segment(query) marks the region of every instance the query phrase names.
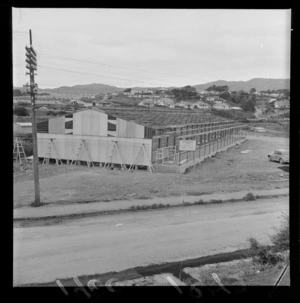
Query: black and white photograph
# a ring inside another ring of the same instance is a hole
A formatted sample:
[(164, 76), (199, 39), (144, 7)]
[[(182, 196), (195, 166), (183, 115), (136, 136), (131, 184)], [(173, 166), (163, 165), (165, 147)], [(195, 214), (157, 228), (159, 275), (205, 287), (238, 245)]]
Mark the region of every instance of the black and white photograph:
[(168, 286), (180, 295), (184, 286), (191, 287), (200, 294), (203, 287), (219, 287), (225, 293), (230, 293), (230, 286), (290, 286), (290, 187), (290, 111), (291, 9), (162, 9), (120, 8), (30, 8), (12, 7), (13, 140), (13, 287), (56, 287), (62, 295), (70, 295), (70, 287), (78, 287), (87, 298), (93, 297), (93, 290), (105, 288), (111, 291), (118, 286)]

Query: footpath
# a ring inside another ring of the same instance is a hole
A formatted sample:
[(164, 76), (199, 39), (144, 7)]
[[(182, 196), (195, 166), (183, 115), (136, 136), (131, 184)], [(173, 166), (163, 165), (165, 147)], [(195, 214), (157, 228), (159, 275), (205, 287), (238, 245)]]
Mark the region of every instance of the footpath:
[[(159, 197), (155, 197), (150, 199), (130, 200), (121, 200), (106, 202), (73, 203), (59, 204), (61, 205), (53, 204), (48, 204), (38, 207), (27, 206), (13, 209), (14, 221), (46, 219), (48, 218), (71, 217), (82, 215), (86, 216), (99, 214), (107, 212), (122, 211), (128, 211), (135, 207), (159, 205), (162, 207), (165, 206), (179, 206), (188, 203), (192, 204), (200, 200), (204, 203), (223, 202), (233, 202), (229, 200), (239, 200), (243, 201), (243, 199), (250, 191), (239, 191), (241, 192), (221, 193), (208, 194), (193, 196), (181, 196)], [(285, 196), (289, 195), (289, 188), (280, 188), (282, 189), (262, 190), (252, 190), (251, 193), (258, 198), (270, 198), (276, 196)]]

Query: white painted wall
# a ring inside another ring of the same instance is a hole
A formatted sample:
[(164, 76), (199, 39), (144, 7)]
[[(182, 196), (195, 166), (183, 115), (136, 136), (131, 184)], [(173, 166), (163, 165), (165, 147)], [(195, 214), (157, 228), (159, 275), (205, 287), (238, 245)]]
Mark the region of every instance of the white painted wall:
[(108, 121), (107, 114), (98, 111), (92, 110), (84, 110), (86, 111), (81, 111), (73, 114), (73, 135), (103, 136), (107, 136), (107, 129)]
[[(38, 143), (38, 153), (39, 157), (45, 157), (50, 138), (55, 138), (54, 143), (59, 154), (56, 154), (54, 149), (51, 150), (50, 158), (54, 158), (58, 157), (61, 159), (70, 160), (74, 159), (77, 150), (80, 143), (80, 139), (85, 139), (89, 151), (93, 162), (105, 162), (110, 161), (110, 153), (113, 145), (113, 141), (117, 141), (118, 148), (120, 152), (123, 164), (132, 164), (142, 144), (145, 144), (145, 149), (149, 160), (151, 161), (152, 141), (151, 139), (126, 138), (112, 137), (99, 137), (95, 136), (73, 135), (57, 134), (37, 133)], [(148, 165), (147, 159), (142, 151), (141, 151), (135, 162), (136, 165)], [(87, 153), (84, 149), (80, 155), (79, 160), (83, 161), (90, 160)], [(112, 157), (111, 163), (120, 163), (116, 153)]]

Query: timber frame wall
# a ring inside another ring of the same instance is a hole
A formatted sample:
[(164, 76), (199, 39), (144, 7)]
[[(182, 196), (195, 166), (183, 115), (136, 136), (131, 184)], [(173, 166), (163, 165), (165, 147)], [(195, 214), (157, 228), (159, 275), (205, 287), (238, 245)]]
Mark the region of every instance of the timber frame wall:
[(191, 123), (183, 125), (177, 125), (165, 127), (157, 127), (153, 128), (155, 133), (152, 139), (152, 162), (155, 163), (156, 161), (156, 154), (158, 150), (169, 147), (174, 147), (178, 153), (179, 147), (179, 140), (196, 140), (198, 145), (214, 140), (218, 138), (224, 138), (234, 133), (234, 130), (243, 129), (246, 125), (233, 121), (222, 121), (220, 122), (216, 122), (193, 124)]

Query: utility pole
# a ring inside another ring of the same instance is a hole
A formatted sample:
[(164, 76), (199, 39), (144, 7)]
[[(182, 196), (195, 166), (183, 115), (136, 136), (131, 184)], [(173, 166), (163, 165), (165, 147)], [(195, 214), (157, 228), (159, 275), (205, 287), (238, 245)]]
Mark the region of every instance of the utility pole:
[(37, 86), (34, 82), (34, 78), (35, 74), (34, 73), (37, 69), (36, 53), (32, 45), (32, 39), (31, 28), (29, 31), (30, 43), (30, 47), (25, 46), (26, 52), (26, 64), (27, 62), (26, 68), (30, 71), (25, 73), (30, 76), (30, 86), (31, 102), (32, 122), (32, 126), (33, 148), (33, 172), (34, 180), (35, 200), (32, 206), (41, 206), (40, 197), (39, 171), (38, 168), (39, 161), (38, 159), (37, 136), (36, 116), (35, 112), (36, 108), (35, 99), (35, 95), (37, 92)]

